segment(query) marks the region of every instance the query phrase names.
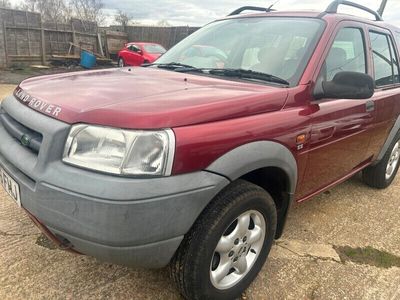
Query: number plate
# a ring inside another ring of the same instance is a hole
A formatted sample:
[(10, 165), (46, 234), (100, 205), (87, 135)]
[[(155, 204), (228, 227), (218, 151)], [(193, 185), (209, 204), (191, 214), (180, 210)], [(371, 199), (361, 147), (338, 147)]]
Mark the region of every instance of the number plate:
[(20, 208), (21, 206), (20, 193), (20, 189), (18, 183), (9, 175), (1, 168), (0, 169), (0, 182), (3, 187), (5, 190), (17, 204)]

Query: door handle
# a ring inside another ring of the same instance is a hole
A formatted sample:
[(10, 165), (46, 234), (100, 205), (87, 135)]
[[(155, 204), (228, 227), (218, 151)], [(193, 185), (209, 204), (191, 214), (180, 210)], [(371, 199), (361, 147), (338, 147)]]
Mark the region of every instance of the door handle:
[(335, 134), (336, 128), (335, 126), (329, 126), (331, 127), (319, 128), (317, 129), (312, 132), (312, 143), (317, 143), (325, 141), (331, 138)]
[(371, 112), (375, 111), (375, 102), (372, 100), (370, 100), (366, 102), (366, 110), (367, 112)]

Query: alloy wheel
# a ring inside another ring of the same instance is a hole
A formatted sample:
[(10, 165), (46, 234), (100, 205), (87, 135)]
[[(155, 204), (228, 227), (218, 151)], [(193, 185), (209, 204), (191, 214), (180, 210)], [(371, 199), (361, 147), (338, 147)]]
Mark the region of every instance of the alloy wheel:
[(210, 280), (214, 287), (222, 290), (231, 288), (244, 278), (251, 269), (256, 261), (262, 249), (266, 234), (266, 223), (264, 217), (260, 212), (253, 210), (249, 210), (240, 215), (236, 220), (234, 220), (221, 237), (214, 252), (210, 267)]
[(399, 163), (400, 157), (400, 141), (398, 141), (395, 145), (390, 156), (387, 166), (386, 171), (386, 180), (389, 180), (393, 175), (396, 170)]

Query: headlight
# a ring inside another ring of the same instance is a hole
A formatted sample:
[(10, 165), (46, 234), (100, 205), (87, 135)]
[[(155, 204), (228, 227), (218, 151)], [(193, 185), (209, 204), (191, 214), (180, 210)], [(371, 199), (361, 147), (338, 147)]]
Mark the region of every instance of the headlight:
[(168, 176), (171, 174), (175, 145), (175, 137), (171, 129), (156, 131), (146, 131), (126, 130), (87, 125), (74, 125), (71, 130), (68, 137), (64, 152), (63, 159), (65, 163), (103, 172), (121, 175), (131, 175)]

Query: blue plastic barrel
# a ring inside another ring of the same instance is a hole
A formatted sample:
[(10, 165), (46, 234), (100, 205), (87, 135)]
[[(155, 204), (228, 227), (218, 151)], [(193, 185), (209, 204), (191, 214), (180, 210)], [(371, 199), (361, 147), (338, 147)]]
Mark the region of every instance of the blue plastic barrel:
[(93, 68), (96, 64), (96, 58), (93, 54), (86, 51), (81, 51), (81, 60), (80, 65), (84, 68), (89, 69)]

